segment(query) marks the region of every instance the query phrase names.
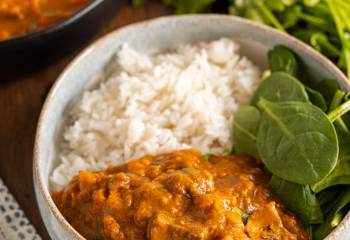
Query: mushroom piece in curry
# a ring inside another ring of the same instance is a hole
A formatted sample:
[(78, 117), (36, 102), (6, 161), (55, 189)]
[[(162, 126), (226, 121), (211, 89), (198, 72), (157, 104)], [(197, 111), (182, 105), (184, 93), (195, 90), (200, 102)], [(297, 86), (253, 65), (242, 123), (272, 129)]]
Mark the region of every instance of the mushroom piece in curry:
[(308, 235), (299, 220), (282, 205), (271, 193), (266, 184), (270, 176), (261, 169), (261, 165), (253, 159), (242, 155), (226, 156), (212, 156), (208, 159), (195, 149), (188, 149), (155, 156), (147, 156), (118, 167), (110, 167), (105, 171), (97, 172), (81, 171), (63, 191), (54, 193), (53, 197), (55, 202), (62, 213), (75, 229), (88, 239), (109, 239), (113, 240), (122, 239), (150, 239), (155, 240), (176, 239), (191, 239), (195, 240), (214, 239), (232, 240), (236, 239), (303, 240), (308, 239)]

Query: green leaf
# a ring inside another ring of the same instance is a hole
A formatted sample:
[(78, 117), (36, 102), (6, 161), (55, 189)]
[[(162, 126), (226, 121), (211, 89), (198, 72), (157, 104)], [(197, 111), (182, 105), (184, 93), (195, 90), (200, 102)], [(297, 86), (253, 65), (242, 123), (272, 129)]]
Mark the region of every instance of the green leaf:
[(276, 28), (282, 31), (286, 31), (285, 30), (282, 25), (270, 9), (265, 5), (263, 1), (256, 1), (255, 5), (256, 7), (267, 20)]
[(312, 185), (324, 178), (333, 170), (337, 162), (339, 149), (337, 135), (333, 125), (323, 111), (311, 104), (302, 102), (282, 102), (276, 103), (270, 102), (262, 98), (259, 102), (258, 105), (262, 113), (262, 120), (259, 127), (257, 144), (259, 155), (270, 172), (284, 179), (295, 183)]
[(335, 63), (350, 76), (350, 13), (350, 1), (342, 0), (256, 0), (231, 0), (230, 13), (254, 20), (274, 27), (282, 31), (286, 31), (302, 40), (319, 51)]
[(344, 12), (344, 5), (340, 5), (336, 3), (336, 1), (331, 0), (327, 0), (327, 3), (329, 7), (331, 12), (337, 29), (338, 35), (342, 43), (344, 58), (346, 66), (346, 69), (348, 77), (350, 78), (350, 38), (349, 34), (350, 28), (350, 23), (347, 18), (348, 18), (348, 14)]
[(303, 0), (303, 3), (307, 6), (308, 6), (312, 7), (316, 5), (321, 1), (319, 0)]
[(313, 29), (304, 29), (296, 28), (298, 29), (293, 29), (292, 34), (304, 42), (308, 44), (310, 44), (310, 40), (312, 35), (315, 33), (319, 32), (319, 30)]
[(209, 161), (211, 157), (216, 156), (215, 154), (211, 153), (207, 153), (203, 155), (203, 158), (205, 161)]
[(297, 0), (282, 0), (283, 3), (287, 6), (291, 6), (297, 2)]
[(233, 151), (232, 149), (226, 149), (221, 153), (223, 154), (218, 154), (210, 153), (210, 152), (203, 155), (203, 159), (206, 161), (207, 161), (211, 160), (209, 159), (216, 156), (228, 156), (232, 155)]
[(308, 94), (310, 100), (312, 104), (313, 104), (318, 107), (323, 111), (326, 112), (328, 108), (327, 104), (324, 98), (321, 93), (317, 92), (319, 91), (313, 90), (313, 89), (309, 87), (305, 87), (306, 91)]
[(163, 0), (163, 2), (167, 5), (174, 7), (177, 14), (193, 13), (197, 13), (204, 12), (211, 6), (214, 1), (215, 0)]
[(323, 222), (323, 216), (318, 199), (316, 197), (315, 193), (313, 193), (308, 185), (301, 185), (286, 181), (274, 175), (273, 175), (268, 184), (268, 185), (272, 190), (275, 195), (281, 200), (286, 207), (288, 209), (300, 217), (301, 220), (306, 224), (318, 224)]
[(331, 173), (319, 182), (312, 186), (313, 191), (318, 192), (323, 190), (332, 186), (343, 184), (350, 184), (350, 134), (340, 127), (340, 126), (336, 125), (335, 126), (338, 135), (339, 145), (339, 155), (336, 167), (334, 169)]
[(243, 17), (244, 17), (251, 20), (261, 23), (266, 24), (268, 23), (268, 20), (262, 15), (258, 9), (254, 8), (249, 8), (245, 10), (244, 13)]
[(299, 19), (299, 15), (302, 11), (302, 10), (301, 6), (297, 5), (287, 8), (286, 12), (283, 13), (284, 17), (284, 20), (283, 27), (287, 29), (292, 27), (296, 25), (298, 23)]
[[(250, 8), (255, 6), (255, 3), (257, 0), (236, 0), (234, 1), (233, 2), (235, 7), (242, 9), (245, 9)], [(258, 0), (259, 1), (261, 0)]]
[(341, 54), (341, 50), (339, 49), (329, 41), (328, 36), (325, 35), (325, 34), (319, 32), (312, 34), (312, 35), (310, 39), (310, 43), (314, 48), (328, 57), (332, 58), (337, 57), (339, 57)]
[(144, 4), (145, 0), (133, 0), (131, 1), (133, 6), (139, 6)]
[(343, 191), (339, 194), (337, 199), (332, 203), (330, 207), (331, 209), (330, 213), (325, 217), (325, 221), (314, 230), (314, 240), (321, 240), (325, 238), (340, 222), (340, 221), (345, 215), (349, 209), (350, 207), (350, 188), (348, 187), (344, 187)]
[(303, 85), (296, 79), (290, 75), (286, 73), (280, 72), (275, 72), (271, 74), (271, 75), (261, 82), (252, 99), (252, 105), (257, 105), (257, 104), (261, 97), (267, 100), (275, 102), (284, 101), (292, 101), (309, 102), (308, 95)]
[(289, 74), (295, 77), (298, 75), (298, 63), (294, 53), (287, 48), (283, 46), (277, 45), (279, 46), (276, 46), (268, 52), (268, 59), (270, 67), (272, 72), (284, 72)]
[(250, 216), (248, 213), (244, 212), (241, 208), (237, 207), (234, 207), (230, 210), (235, 213), (236, 213), (241, 216), (241, 218), (244, 223), (245, 224), (246, 224)]
[(286, 5), (284, 4), (282, 0), (265, 0), (265, 3), (268, 8), (273, 11), (277, 11), (281, 12), (285, 10), (286, 9)]
[(305, 11), (316, 16), (320, 17), (325, 18), (331, 22), (332, 22), (332, 19), (331, 12), (326, 2), (323, 0), (324, 1), (319, 1), (316, 5), (312, 6), (304, 6)]
[(261, 23), (265, 24), (269, 24), (270, 22), (268, 18), (257, 8), (256, 4), (256, 0), (236, 0), (238, 1), (233, 1), (233, 3), (229, 8), (229, 12), (230, 14), (240, 16)]
[(322, 94), (326, 101), (328, 105), (330, 105), (333, 99), (335, 92), (339, 89), (340, 89), (338, 82), (334, 80), (328, 79), (326, 79), (320, 82), (315, 86), (315, 90), (319, 91)]
[(233, 127), (233, 140), (234, 148), (237, 153), (243, 153), (255, 157), (256, 159), (260, 159), (256, 145), (257, 135), (261, 118), (260, 113), (257, 108), (250, 106), (244, 106), (237, 111), (235, 115)]
[(326, 32), (335, 33), (334, 25), (333, 24), (328, 22), (327, 19), (325, 19), (322, 17), (311, 14), (310, 14), (303, 12), (298, 15), (301, 20), (303, 20), (303, 22), (309, 26), (306, 27), (313, 27)]

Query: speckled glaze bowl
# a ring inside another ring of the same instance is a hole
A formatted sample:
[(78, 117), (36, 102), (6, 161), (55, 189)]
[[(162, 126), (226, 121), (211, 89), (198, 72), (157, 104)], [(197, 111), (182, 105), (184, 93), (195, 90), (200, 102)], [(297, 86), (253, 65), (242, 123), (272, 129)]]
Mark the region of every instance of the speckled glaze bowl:
[[(65, 69), (48, 95), (39, 120), (35, 142), (33, 171), (36, 196), (43, 220), (51, 237), (55, 240), (68, 239), (85, 239), (73, 229), (61, 214), (55, 205), (50, 195), (49, 175), (58, 162), (57, 155), (57, 140), (60, 133), (60, 127), (64, 119), (68, 105), (85, 90), (95, 85), (93, 76), (102, 71), (104, 67), (118, 50), (123, 43), (127, 43), (137, 50), (143, 52), (147, 52), (156, 49), (168, 49), (182, 43), (205, 41), (226, 37), (233, 38), (241, 44), (241, 54), (245, 55), (264, 70), (267, 66), (267, 50), (277, 44), (282, 44), (294, 50), (308, 67), (312, 76), (315, 81), (325, 78), (336, 79), (343, 89), (350, 91), (350, 86), (342, 72), (328, 60), (303, 43), (288, 35), (271, 28), (240, 18), (224, 15), (187, 15), (183, 16), (166, 17), (131, 25), (120, 29), (100, 39), (85, 50)], [(350, 239), (350, 212), (340, 224), (327, 238), (329, 240)]]

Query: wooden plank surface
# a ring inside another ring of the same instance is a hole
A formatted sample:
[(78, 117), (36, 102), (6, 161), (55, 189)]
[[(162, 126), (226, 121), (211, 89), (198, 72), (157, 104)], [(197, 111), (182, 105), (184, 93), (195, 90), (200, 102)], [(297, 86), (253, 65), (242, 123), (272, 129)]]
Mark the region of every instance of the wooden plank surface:
[[(64, 68), (81, 49), (60, 60), (33, 73), (20, 76), (16, 76), (17, 74), (10, 75), (6, 81), (0, 81), (0, 175), (24, 211), (26, 215), (35, 227), (44, 240), (49, 238), (41, 219), (35, 198), (32, 179), (32, 156), (36, 126), (40, 111), (46, 95), (50, 88)], [(154, 1), (148, 0), (146, 5), (140, 7), (134, 8), (130, 6), (123, 6), (116, 14), (112, 20), (95, 38), (120, 27), (128, 24), (163, 15), (169, 14), (170, 10), (166, 8), (158, 1)], [(86, 43), (82, 48), (90, 44)]]

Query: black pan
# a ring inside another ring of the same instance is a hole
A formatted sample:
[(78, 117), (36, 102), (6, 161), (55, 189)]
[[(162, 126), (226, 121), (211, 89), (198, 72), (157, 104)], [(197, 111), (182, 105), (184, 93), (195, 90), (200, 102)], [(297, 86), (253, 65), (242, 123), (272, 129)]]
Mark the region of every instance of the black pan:
[(124, 0), (94, 0), (94, 1), (73, 15), (66, 19), (39, 31), (25, 35), (11, 38), (7, 40), (0, 41), (0, 72), (17, 71), (21, 71), (22, 69), (34, 67), (40, 65), (54, 61), (58, 58), (66, 55), (80, 46), (94, 35), (102, 27), (107, 23), (122, 3), (127, 2)]

